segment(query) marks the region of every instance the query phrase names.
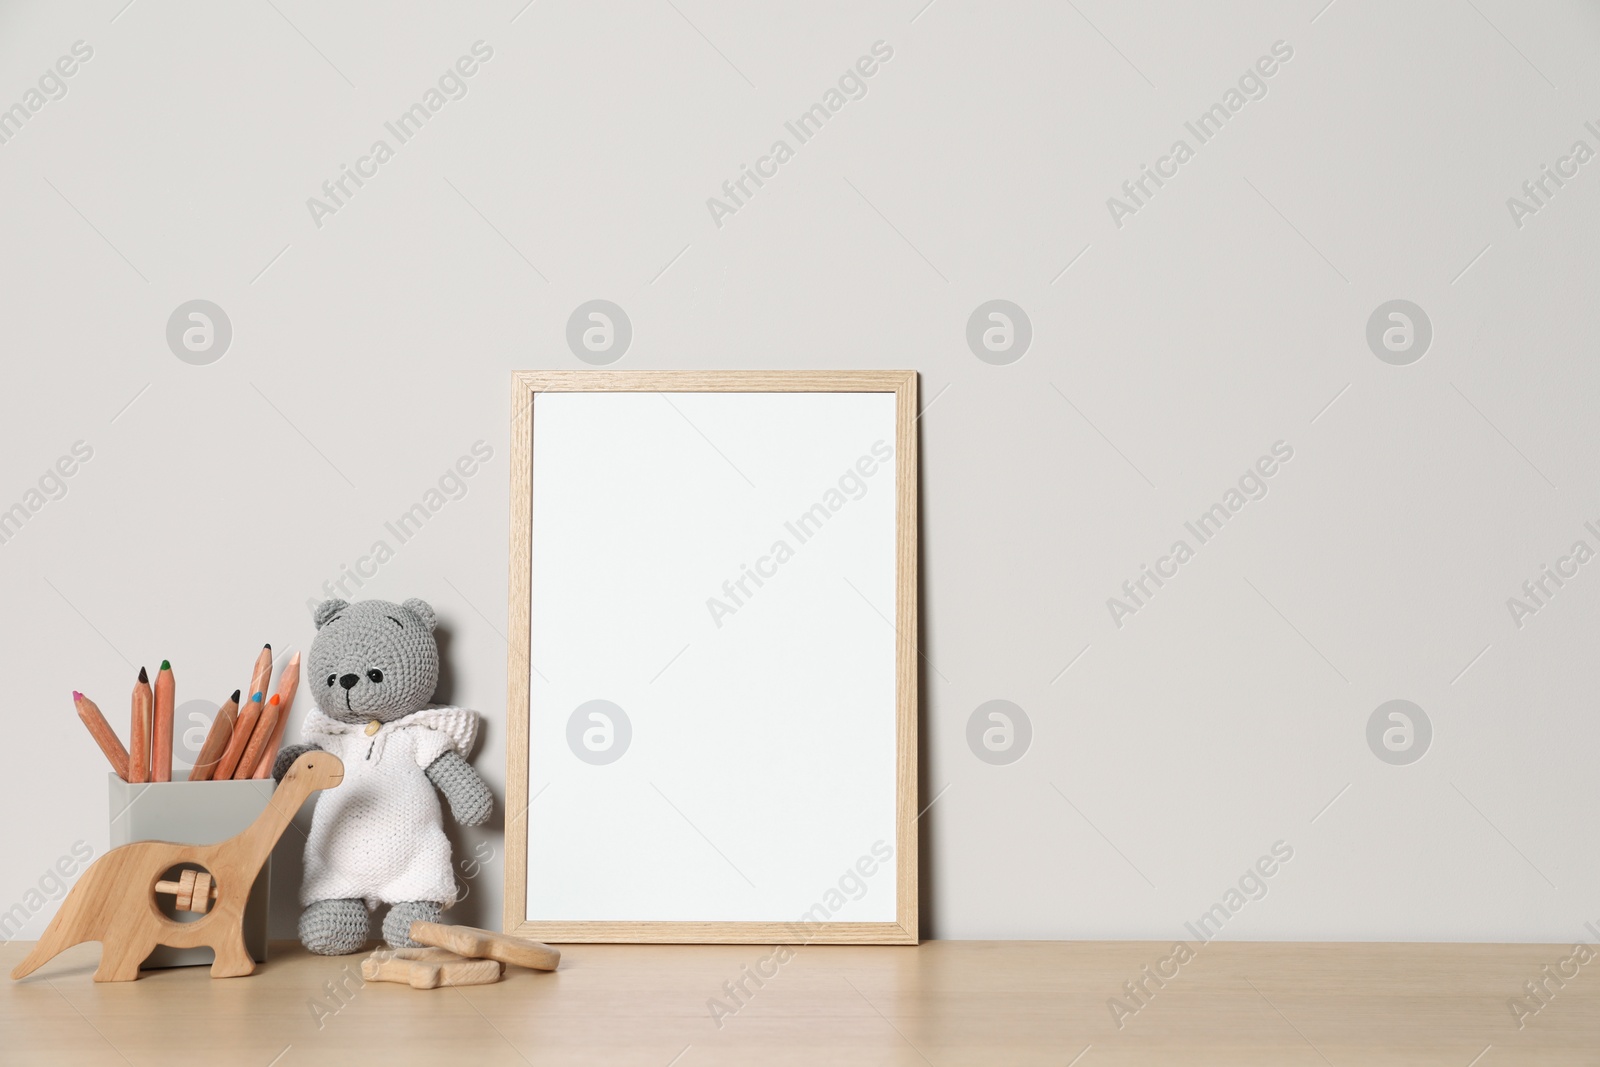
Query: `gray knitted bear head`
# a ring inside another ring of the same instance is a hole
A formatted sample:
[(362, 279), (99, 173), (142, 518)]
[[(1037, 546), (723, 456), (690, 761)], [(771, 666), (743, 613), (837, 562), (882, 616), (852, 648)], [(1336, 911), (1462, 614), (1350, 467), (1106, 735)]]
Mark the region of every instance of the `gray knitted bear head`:
[(431, 699), (438, 681), (439, 655), (433, 632), (436, 621), (432, 607), (415, 597), (400, 604), (375, 600), (351, 603), (335, 598), (320, 604), (313, 615), (317, 632), (310, 649), (308, 682), (323, 713), (342, 722), (392, 721), (422, 708)]

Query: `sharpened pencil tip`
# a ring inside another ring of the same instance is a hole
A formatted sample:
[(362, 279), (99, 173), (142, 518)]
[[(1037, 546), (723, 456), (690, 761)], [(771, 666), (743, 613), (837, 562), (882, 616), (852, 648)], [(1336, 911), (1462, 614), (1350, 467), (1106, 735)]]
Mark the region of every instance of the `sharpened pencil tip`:
[(269, 642), (263, 646), (266, 651), (271, 651), (271, 646)]
[(82, 696), (81, 692), (77, 691), (73, 691), (73, 698), (75, 702), (81, 700)]
[(242, 692), (236, 688), (231, 697), (231, 701), (236, 704), (238, 703)]
[(258, 703), (263, 701), (263, 692), (257, 692), (251, 696), (251, 702)]
[(164, 659), (161, 664), (160, 671), (170, 671), (170, 662)]
[(276, 706), (280, 704), (280, 695), (275, 694), (268, 702), (269, 705)]
[(141, 666), (138, 678), (139, 682), (148, 684), (148, 678), (146, 669)]

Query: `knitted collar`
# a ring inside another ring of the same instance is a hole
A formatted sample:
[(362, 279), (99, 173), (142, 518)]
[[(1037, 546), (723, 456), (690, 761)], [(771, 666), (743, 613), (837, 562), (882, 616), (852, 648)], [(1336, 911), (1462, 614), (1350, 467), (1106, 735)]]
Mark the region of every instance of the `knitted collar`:
[[(402, 729), (417, 728), (440, 731), (463, 757), (468, 755), (475, 738), (478, 722), (478, 713), (469, 709), (450, 706), (429, 706), (395, 720), (383, 723), (372, 736), (374, 744), (372, 756), (380, 761), (389, 736)], [(314, 706), (307, 712), (302, 731), (302, 740), (314, 743), (321, 737), (330, 738), (341, 735), (365, 735), (369, 723), (347, 723), (332, 718)]]

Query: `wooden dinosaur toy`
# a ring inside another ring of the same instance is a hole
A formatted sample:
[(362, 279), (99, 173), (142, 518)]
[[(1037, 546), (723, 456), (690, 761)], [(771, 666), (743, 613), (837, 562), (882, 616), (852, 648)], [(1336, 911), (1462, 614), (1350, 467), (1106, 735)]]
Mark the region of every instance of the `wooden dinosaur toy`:
[[(262, 813), (241, 833), (213, 845), (187, 845), (153, 841), (134, 842), (112, 850), (95, 861), (79, 878), (35, 948), (11, 973), (13, 980), (24, 977), (69, 947), (88, 941), (102, 942), (102, 957), (93, 979), (98, 982), (137, 980), (140, 965), (158, 944), (179, 948), (209, 946), (214, 950), (211, 978), (251, 975), (256, 968), (243, 939), (242, 920), (249, 893), (260, 870), (295, 813), (312, 792), (339, 785), (344, 775), (343, 763), (327, 752), (313, 751), (301, 755), (286, 772)], [(215, 881), (215, 902), (200, 920), (178, 924), (158, 910), (155, 897), (159, 880), (171, 868), (188, 863), (206, 869)]]

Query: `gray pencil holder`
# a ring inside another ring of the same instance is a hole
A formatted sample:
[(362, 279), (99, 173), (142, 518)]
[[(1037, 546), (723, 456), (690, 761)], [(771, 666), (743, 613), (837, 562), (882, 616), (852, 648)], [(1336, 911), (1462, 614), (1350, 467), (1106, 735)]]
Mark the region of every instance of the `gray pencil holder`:
[[(113, 848), (133, 842), (153, 840), (195, 845), (216, 844), (244, 830), (266, 809), (276, 785), (271, 779), (130, 784), (112, 773), (109, 777), (110, 843)], [(245, 946), (256, 963), (266, 962), (270, 865), (269, 856), (250, 891), (242, 925)], [(147, 968), (209, 965), (214, 953), (207, 947), (180, 949), (159, 945), (142, 965)], [(179, 923), (199, 921), (201, 914), (176, 911), (171, 897), (157, 893), (158, 906), (167, 917)]]

